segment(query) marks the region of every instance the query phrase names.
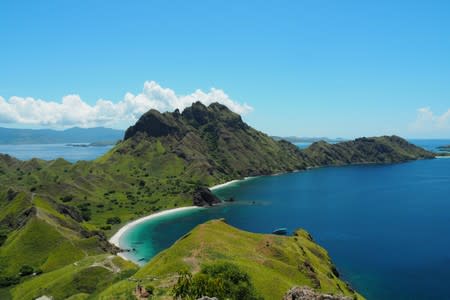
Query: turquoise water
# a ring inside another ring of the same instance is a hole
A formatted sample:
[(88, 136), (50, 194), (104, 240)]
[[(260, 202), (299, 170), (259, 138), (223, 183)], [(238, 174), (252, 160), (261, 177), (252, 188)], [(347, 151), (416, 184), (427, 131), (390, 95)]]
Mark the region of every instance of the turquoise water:
[(78, 147), (68, 146), (65, 144), (33, 144), (29, 145), (0, 145), (0, 153), (8, 154), (22, 160), (28, 160), (34, 158), (39, 158), (45, 160), (51, 160), (59, 158), (63, 158), (71, 162), (75, 162), (79, 160), (93, 160), (109, 151), (114, 146), (86, 147)]
[(377, 165), (324, 168), (276, 176), (260, 177), (241, 182), (217, 191), (217, 195), (224, 198), (232, 196), (238, 201), (223, 206), (170, 216), (143, 223), (124, 235), (122, 241), (127, 246), (136, 248), (138, 252), (129, 254), (135, 260), (142, 259), (140, 263), (147, 261), (156, 254), (170, 245), (198, 224), (214, 218), (225, 218), (231, 225), (254, 232), (269, 233), (279, 227), (286, 227), (291, 231), (302, 226), (312, 234), (316, 241), (327, 249), (345, 279), (369, 299), (435, 299), (450, 294), (450, 234), (450, 159), (436, 159), (389, 165)]

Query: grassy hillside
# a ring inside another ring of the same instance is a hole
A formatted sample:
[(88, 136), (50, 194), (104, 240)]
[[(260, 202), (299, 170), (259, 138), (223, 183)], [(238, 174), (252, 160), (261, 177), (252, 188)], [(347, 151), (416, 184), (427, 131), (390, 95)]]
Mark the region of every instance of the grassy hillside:
[[(254, 286), (260, 295), (265, 299), (281, 299), (288, 289), (296, 285), (303, 285), (310, 286), (319, 291), (332, 294), (341, 294), (354, 298), (363, 299), (360, 295), (356, 294), (339, 276), (326, 251), (321, 247), (313, 242), (309, 234), (303, 230), (299, 230), (291, 237), (245, 232), (231, 226), (220, 220), (214, 220), (198, 226), (179, 240), (171, 247), (158, 255), (136, 273), (132, 278), (139, 281), (144, 285), (151, 285), (155, 287), (156, 299), (164, 299), (170, 295), (171, 287), (175, 284), (178, 273), (185, 268), (194, 273), (199, 271), (202, 265), (220, 262), (228, 262), (234, 264), (249, 275)], [(109, 299), (123, 299), (130, 294), (136, 283), (132, 281), (122, 281), (107, 289), (99, 295)]]
[(323, 141), (313, 143), (313, 144), (302, 152), (305, 154), (309, 166), (325, 166), (357, 164), (384, 163), (396, 163), (419, 159), (427, 159), (432, 158), (436, 155), (416, 146), (397, 136), (381, 136), (383, 137), (363, 138), (359, 138), (353, 141), (348, 141), (335, 144), (330, 144)]
[(128, 277), (135, 273), (137, 269), (135, 265), (116, 256), (108, 255), (100, 255), (98, 256), (90, 256), (75, 263), (67, 265), (54, 271), (42, 274), (43, 275), (33, 277), (11, 290), (11, 299), (23, 300), (34, 299), (43, 295), (51, 295), (55, 300), (71, 298), (69, 299), (98, 299), (98, 294), (103, 290), (115, 283)]
[(107, 238), (128, 221), (159, 211), (171, 208), (191, 205), (200, 188), (247, 176), (284, 172), (312, 167), (361, 163), (389, 163), (435, 157), (433, 154), (412, 145), (399, 137), (364, 138), (332, 145), (320, 141), (303, 151), (286, 141), (277, 141), (245, 124), (239, 116), (218, 103), (206, 107), (200, 103), (196, 103), (182, 112), (162, 113), (152, 110), (143, 115), (137, 123), (126, 131), (125, 138), (105, 155), (92, 162), (82, 161), (72, 164), (62, 159), (47, 161), (36, 159), (21, 161), (7, 155), (0, 154), (0, 289), (3, 285), (7, 290), (0, 290), (0, 295), (7, 294), (14, 284), (30, 279), (21, 275), (21, 269), (25, 266), (46, 274), (93, 256), (119, 251), (107, 242)]

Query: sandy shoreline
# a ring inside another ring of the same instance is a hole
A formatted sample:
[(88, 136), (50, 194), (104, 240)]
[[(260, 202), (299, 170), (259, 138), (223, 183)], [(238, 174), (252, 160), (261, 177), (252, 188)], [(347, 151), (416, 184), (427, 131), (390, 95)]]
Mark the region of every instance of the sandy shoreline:
[(212, 191), (218, 189), (220, 189), (230, 185), (234, 184), (238, 182), (249, 180), (254, 178), (261, 177), (259, 176), (253, 176), (249, 177), (245, 177), (244, 179), (238, 179), (229, 181), (221, 184), (215, 185), (208, 188)]
[[(109, 240), (110, 243), (120, 248), (122, 248), (120, 244), (120, 240), (124, 233), (139, 224), (158, 217), (171, 214), (182, 211), (197, 209), (201, 209), (201, 207), (193, 206), (189, 206), (187, 207), (183, 207), (166, 210), (146, 216), (133, 221), (128, 223), (120, 228)], [(118, 253), (118, 256), (128, 260), (123, 254), (124, 253)]]
[[(183, 207), (171, 209), (166, 210), (137, 219), (126, 224), (119, 229), (109, 240), (110, 243), (122, 249), (124, 248), (120, 245), (120, 240), (123, 234), (134, 227), (139, 224), (158, 217), (171, 214), (182, 211), (198, 209), (202, 209), (202, 207), (194, 206), (190, 206), (186, 207)], [(256, 177), (245, 177), (244, 179), (234, 180), (229, 181), (224, 183), (213, 186), (209, 188), (211, 191), (225, 187), (241, 181), (250, 180), (248, 179), (257, 178)], [(131, 260), (123, 254), (128, 252), (119, 252), (117, 255), (126, 260)]]

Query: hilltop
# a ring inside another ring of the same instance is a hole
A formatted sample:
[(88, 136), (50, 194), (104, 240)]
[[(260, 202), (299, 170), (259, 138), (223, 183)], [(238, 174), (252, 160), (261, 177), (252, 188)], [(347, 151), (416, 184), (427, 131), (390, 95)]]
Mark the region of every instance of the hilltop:
[(245, 123), (241, 117), (222, 105), (215, 103), (207, 107), (198, 102), (181, 112), (161, 113), (151, 109), (125, 132), (124, 139), (103, 156), (92, 162), (81, 161), (73, 164), (61, 159), (46, 161), (36, 159), (21, 161), (7, 155), (0, 155), (0, 297), (4, 286), (8, 295), (10, 287), (19, 283), (26, 284), (30, 278), (20, 271), (25, 267), (31, 267), (35, 273), (51, 274), (76, 262), (100, 255), (113, 254), (120, 250), (107, 243), (107, 237), (125, 223), (145, 215), (171, 208), (192, 205), (208, 205), (221, 201), (212, 196), (206, 187), (234, 179), (325, 166), (371, 163), (392, 163), (418, 159), (433, 158), (434, 154), (413, 145), (398, 137), (361, 138), (354, 141), (332, 144), (318, 141), (303, 151), (287, 141), (276, 141)]

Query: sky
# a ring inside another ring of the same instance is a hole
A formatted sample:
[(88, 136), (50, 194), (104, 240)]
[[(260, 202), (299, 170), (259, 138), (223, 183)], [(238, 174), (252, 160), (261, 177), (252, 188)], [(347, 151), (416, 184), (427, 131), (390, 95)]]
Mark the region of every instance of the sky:
[(450, 1), (349, 1), (345, 0), (237, 1), (228, 0), (188, 1), (43, 0), (39, 1), (1, 0), (0, 5), (0, 126), (22, 128), (65, 128), (74, 126), (126, 128), (150, 108), (166, 111), (185, 107), (197, 100), (207, 104), (217, 101), (228, 106), (252, 126), (271, 135), (300, 136), (354, 137), (395, 134), (411, 138), (450, 138)]

